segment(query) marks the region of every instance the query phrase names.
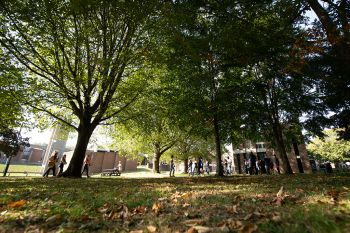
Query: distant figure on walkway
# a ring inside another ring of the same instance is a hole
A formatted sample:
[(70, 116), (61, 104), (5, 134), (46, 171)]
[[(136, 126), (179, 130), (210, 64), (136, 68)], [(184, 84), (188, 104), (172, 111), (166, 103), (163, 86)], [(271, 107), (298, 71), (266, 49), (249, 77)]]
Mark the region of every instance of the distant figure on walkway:
[(200, 175), (203, 173), (203, 159), (200, 157), (198, 161), (198, 167), (197, 174)]
[(228, 155), (227, 157), (227, 173), (228, 175), (232, 174), (233, 170), (232, 172), (232, 161)]
[(191, 171), (191, 176), (194, 176), (195, 171), (197, 167), (197, 162), (195, 160), (192, 162)]
[(191, 175), (192, 171), (192, 160), (189, 160), (188, 167), (188, 172), (187, 170), (189, 177)]
[(50, 171), (52, 170), (53, 176), (56, 176), (56, 164), (58, 156), (58, 151), (53, 151), (51, 155), (48, 160), (48, 168), (44, 174), (43, 173), (43, 177), (48, 177)]
[(122, 166), (121, 161), (119, 161), (118, 165), (118, 169), (120, 173), (122, 170)]
[(256, 175), (259, 173), (257, 173), (256, 162), (256, 157), (251, 151), (249, 159), (249, 174), (252, 175), (253, 173), (254, 170)]
[(175, 169), (175, 165), (173, 155), (171, 156), (170, 167), (170, 177), (174, 177)]
[(277, 154), (274, 154), (275, 164), (276, 169), (278, 173), (279, 175), (280, 173), (280, 164), (278, 159), (276, 155)]
[(91, 160), (90, 155), (86, 155), (84, 163), (83, 171), (82, 172), (82, 176), (85, 171), (86, 173), (87, 178), (91, 177), (89, 175), (89, 166), (91, 166)]
[(205, 165), (205, 171), (207, 174), (208, 176), (210, 172), (210, 167), (208, 159), (207, 161), (206, 159), (205, 163), (204, 167)]
[(58, 176), (60, 176), (63, 172), (63, 168), (66, 163), (67, 165), (66, 158), (66, 154), (63, 154), (63, 155), (60, 162), (59, 167)]
[(249, 161), (246, 157), (244, 160), (244, 170), (245, 174), (249, 174)]

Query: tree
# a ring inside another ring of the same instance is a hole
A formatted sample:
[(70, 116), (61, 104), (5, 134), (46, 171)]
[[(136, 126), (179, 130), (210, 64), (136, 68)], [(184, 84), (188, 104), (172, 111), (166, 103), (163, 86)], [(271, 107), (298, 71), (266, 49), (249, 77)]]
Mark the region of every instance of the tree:
[(20, 70), (12, 63), (9, 55), (5, 54), (0, 47), (0, 110), (0, 130), (5, 130), (6, 132), (9, 128), (13, 128), (24, 122), (24, 113), (21, 103), (20, 98), (18, 98), (19, 94), (25, 90), (23, 86), (23, 82), (21, 81), (22, 75)]
[(345, 140), (337, 140), (337, 131), (340, 129), (329, 129), (324, 131), (325, 137), (323, 138), (315, 137), (307, 146), (308, 152), (318, 158), (324, 161), (329, 161), (336, 162), (345, 161), (350, 159), (350, 142)]
[(20, 133), (15, 130), (8, 128), (7, 129), (4, 128), (0, 129), (0, 151), (1, 151), (6, 154), (7, 158), (6, 165), (2, 176), (6, 176), (10, 163), (12, 156), (14, 156), (21, 150), (26, 146), (26, 147), (30, 146), (29, 142), (29, 138), (23, 138), (20, 134)]
[(161, 81), (166, 74), (166, 70), (161, 67), (159, 69), (155, 66), (152, 71), (155, 78), (150, 82), (148, 87), (144, 90), (143, 95), (138, 101), (134, 103), (128, 111), (131, 112), (128, 119), (121, 124), (116, 126), (115, 139), (119, 149), (126, 150), (130, 153), (136, 151), (144, 153), (153, 154), (153, 171), (160, 174), (159, 164), (161, 156), (175, 145), (180, 134), (174, 117), (172, 104), (171, 106), (167, 99), (169, 90), (164, 86), (163, 86)]
[(26, 81), (32, 90), (31, 95), (26, 96), (27, 104), (37, 110), (42, 111), (72, 127), (79, 133), (72, 159), (67, 169), (62, 175), (70, 177), (81, 177), (81, 169), (90, 137), (97, 125), (112, 120), (127, 108), (139, 95), (143, 77), (136, 74), (144, 65), (145, 57), (150, 51), (152, 37), (149, 25), (157, 18), (153, 17), (158, 1), (100, 1), (90, 0), (62, 1), (58, 0), (50, 1), (4, 1), (0, 9), (2, 13), (1, 21), (0, 42), (17, 60), (27, 71)]
[(335, 114), (330, 117), (331, 123), (323, 116), (317, 116), (316, 121), (322, 120), (325, 123), (321, 126), (333, 125), (338, 128), (342, 128), (338, 132), (341, 138), (350, 139), (350, 80), (349, 76), (350, 72), (350, 7), (350, 2), (346, 0), (307, 0), (308, 5), (310, 6), (317, 16), (319, 21), (315, 20), (312, 27), (309, 40), (312, 44), (310, 55), (308, 58), (314, 77), (319, 81), (318, 89), (323, 95), (322, 103), (329, 108), (327, 109)]
[(188, 135), (183, 135), (178, 141), (175, 145), (175, 146), (170, 149), (169, 154), (174, 155), (174, 157), (183, 161), (184, 163), (184, 172), (186, 173), (188, 170), (188, 163), (191, 158), (195, 159), (200, 157), (204, 159), (212, 160), (212, 154), (214, 150), (215, 150), (213, 141), (209, 140), (204, 140), (200, 137), (187, 134)]

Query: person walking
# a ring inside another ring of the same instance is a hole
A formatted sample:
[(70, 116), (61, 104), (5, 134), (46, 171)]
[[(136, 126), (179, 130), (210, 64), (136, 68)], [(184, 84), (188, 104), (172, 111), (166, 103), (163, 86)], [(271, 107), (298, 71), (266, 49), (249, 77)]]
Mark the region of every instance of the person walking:
[(203, 173), (203, 159), (200, 157), (198, 161), (198, 169), (197, 174), (200, 175)]
[(59, 167), (58, 176), (60, 176), (63, 172), (63, 168), (66, 163), (67, 165), (66, 158), (66, 154), (63, 154), (63, 155), (60, 162)]
[(249, 161), (249, 174), (252, 175), (253, 173), (253, 169), (257, 175), (256, 164), (256, 159), (255, 155), (251, 152), (250, 154)]
[(197, 167), (197, 162), (194, 160), (192, 163), (191, 172), (191, 176), (194, 176), (195, 171)]
[(52, 154), (48, 160), (48, 169), (46, 171), (43, 175), (43, 177), (48, 177), (50, 171), (52, 170), (53, 176), (56, 176), (56, 164), (58, 156), (58, 151), (53, 151), (53, 153)]
[(86, 155), (84, 163), (84, 165), (83, 170), (81, 174), (82, 176), (85, 171), (86, 173), (87, 178), (88, 178), (90, 177), (89, 172), (89, 166), (91, 166), (91, 160), (90, 155)]
[(188, 172), (187, 170), (189, 177), (191, 175), (192, 171), (192, 160), (189, 160), (188, 167)]
[(276, 155), (277, 154), (274, 154), (275, 164), (276, 169), (278, 174), (280, 174), (280, 164), (278, 159)]
[(175, 165), (173, 155), (171, 156), (170, 167), (170, 177), (175, 177), (174, 172), (175, 174)]
[(209, 162), (207, 159), (204, 166), (205, 166), (205, 171), (207, 174), (208, 176), (210, 172), (210, 167)]
[(232, 173), (232, 161), (228, 155), (227, 158), (227, 171), (228, 175), (231, 175)]
[(120, 160), (118, 164), (118, 169), (121, 174), (122, 168), (122, 164)]

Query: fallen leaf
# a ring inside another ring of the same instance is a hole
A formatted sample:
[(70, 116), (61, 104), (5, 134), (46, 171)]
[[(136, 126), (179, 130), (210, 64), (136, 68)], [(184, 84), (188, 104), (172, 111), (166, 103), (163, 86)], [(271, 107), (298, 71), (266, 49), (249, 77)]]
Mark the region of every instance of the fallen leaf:
[(134, 231), (130, 231), (129, 233), (143, 233), (143, 230), (132, 230)]
[(213, 228), (208, 227), (204, 226), (200, 226), (196, 225), (198, 226), (193, 226), (194, 229), (197, 230), (198, 233), (204, 233), (213, 232)]
[(13, 202), (7, 205), (10, 207), (13, 208), (20, 208), (24, 206), (27, 202), (28, 201), (21, 199), (23, 200), (15, 201), (17, 202)]
[(154, 203), (152, 207), (152, 211), (154, 214), (158, 214), (159, 213), (161, 208), (161, 204), (157, 202), (155, 203)]
[(143, 206), (139, 206), (134, 209), (134, 213), (141, 214), (145, 214), (147, 212), (147, 208)]
[(213, 232), (217, 232), (226, 233), (230, 232), (230, 229), (225, 225), (222, 226), (217, 228), (217, 230), (213, 230)]
[(257, 211), (256, 210), (253, 214), (258, 217), (260, 217), (265, 216), (265, 215)]
[(282, 220), (281, 216), (279, 215), (275, 215), (272, 217), (272, 221), (276, 222), (277, 223), (281, 222)]
[(275, 200), (275, 204), (278, 206), (282, 206), (284, 203), (284, 198), (282, 197), (277, 197)]
[(57, 214), (52, 216), (48, 218), (47, 218), (45, 222), (50, 226), (58, 225), (61, 224), (63, 217), (61, 214)]
[(181, 198), (186, 199), (191, 197), (192, 195), (192, 193), (185, 193), (181, 195)]
[(283, 195), (283, 191), (284, 187), (282, 185), (279, 191), (278, 191), (276, 195), (277, 197), (281, 197)]
[(258, 229), (257, 225), (251, 223), (249, 224), (248, 224), (242, 227), (239, 232), (242, 233), (251, 233), (257, 230)]
[(112, 216), (109, 218), (113, 219), (117, 216), (118, 218), (123, 219), (123, 220), (128, 218), (130, 215), (130, 213), (127, 206), (123, 205), (117, 210), (120, 211), (116, 214), (112, 212), (114, 211), (111, 212)]
[(238, 213), (237, 209), (239, 206), (239, 204), (238, 204), (231, 206), (227, 208), (227, 212), (233, 214), (237, 214)]
[(249, 219), (254, 215), (251, 214), (246, 215), (243, 219), (244, 221), (245, 219), (245, 221)]
[(189, 228), (186, 232), (187, 233), (198, 233), (198, 231), (193, 227)]
[(183, 204), (182, 207), (186, 207), (190, 206), (190, 204), (186, 202), (186, 203)]
[(304, 190), (300, 188), (296, 188), (295, 192), (296, 191), (298, 193), (303, 193), (304, 191)]
[(102, 213), (106, 213), (108, 209), (108, 207), (102, 206), (104, 207), (99, 207), (97, 210), (97, 212)]
[(233, 219), (230, 219), (226, 220), (226, 221), (230, 229), (238, 229), (242, 227), (243, 225), (243, 223), (241, 221)]
[(151, 233), (153, 233), (157, 231), (157, 227), (153, 226), (154, 225), (149, 225), (148, 227), (147, 225), (147, 230)]

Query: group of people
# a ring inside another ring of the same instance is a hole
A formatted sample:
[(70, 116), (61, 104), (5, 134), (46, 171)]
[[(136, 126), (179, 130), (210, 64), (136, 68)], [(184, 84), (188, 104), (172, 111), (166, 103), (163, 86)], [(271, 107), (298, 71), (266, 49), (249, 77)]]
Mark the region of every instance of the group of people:
[(280, 164), (278, 159), (276, 155), (273, 155), (273, 159), (266, 157), (262, 159), (258, 158), (252, 153), (250, 153), (249, 157), (245, 158), (244, 161), (244, 170), (245, 174), (250, 174), (250, 175), (254, 174), (258, 175), (259, 174), (267, 174), (276, 173), (280, 174)]
[[(64, 165), (67, 164), (66, 158), (66, 154), (63, 154), (59, 163), (59, 169), (57, 175), (56, 172), (56, 164), (57, 164), (59, 159), (58, 156), (58, 151), (53, 151), (53, 152), (49, 158), (48, 160), (47, 169), (43, 175), (43, 177), (48, 177), (48, 176), (51, 170), (52, 171), (52, 175), (55, 176), (61, 176), (63, 172)], [(89, 166), (91, 166), (91, 157), (92, 156), (88, 155), (85, 158), (82, 172), (82, 176), (85, 171), (87, 177), (90, 177), (89, 172)]]
[(198, 175), (198, 176), (203, 174), (204, 175), (205, 173), (209, 175), (210, 171), (209, 161), (207, 160), (204, 162), (202, 158), (199, 158), (198, 161), (194, 160), (189, 160), (188, 167), (188, 171), (187, 171), (189, 176), (194, 176), (195, 174)]

